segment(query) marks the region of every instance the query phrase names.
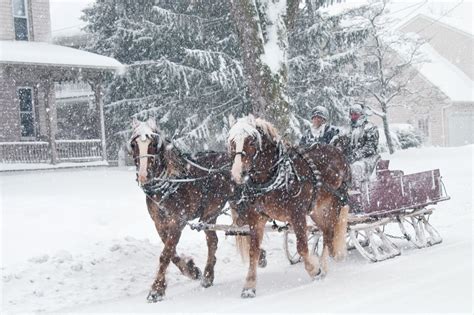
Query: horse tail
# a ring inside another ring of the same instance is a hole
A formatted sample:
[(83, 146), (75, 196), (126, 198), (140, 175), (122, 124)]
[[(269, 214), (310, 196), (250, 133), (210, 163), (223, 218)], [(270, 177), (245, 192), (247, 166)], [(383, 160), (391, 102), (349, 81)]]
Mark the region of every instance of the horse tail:
[[(250, 241), (250, 236), (246, 235), (236, 235), (235, 238), (237, 251), (239, 252), (241, 257), (243, 261), (248, 261), (249, 257)], [(231, 211), (233, 223), (233, 225), (239, 225), (238, 218), (239, 217), (237, 211), (232, 207), (231, 206)]]
[(347, 255), (347, 249), (346, 238), (348, 226), (348, 218), (350, 209), (349, 202), (349, 196), (348, 191), (351, 187), (352, 177), (350, 166), (346, 161), (344, 157), (345, 173), (343, 177), (343, 181), (341, 185), (338, 190), (341, 195), (341, 198), (339, 204), (338, 215), (336, 223), (334, 232), (333, 245), (333, 257), (338, 261), (343, 260)]

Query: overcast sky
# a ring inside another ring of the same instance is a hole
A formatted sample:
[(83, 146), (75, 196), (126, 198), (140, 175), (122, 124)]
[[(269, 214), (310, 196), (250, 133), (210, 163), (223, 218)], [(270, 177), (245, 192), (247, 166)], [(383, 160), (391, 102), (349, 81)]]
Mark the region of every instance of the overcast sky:
[(85, 23), (79, 19), (82, 14), (82, 10), (94, 2), (94, 0), (50, 0), (51, 22), (51, 26), (54, 37), (60, 34), (78, 33), (77, 32)]

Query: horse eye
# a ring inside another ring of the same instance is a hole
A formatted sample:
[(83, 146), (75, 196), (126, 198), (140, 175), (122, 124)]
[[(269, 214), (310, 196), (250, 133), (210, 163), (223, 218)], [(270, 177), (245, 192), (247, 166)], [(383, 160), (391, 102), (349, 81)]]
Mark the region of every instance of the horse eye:
[(132, 142), (130, 146), (131, 146), (132, 149), (134, 149), (136, 145), (135, 142)]

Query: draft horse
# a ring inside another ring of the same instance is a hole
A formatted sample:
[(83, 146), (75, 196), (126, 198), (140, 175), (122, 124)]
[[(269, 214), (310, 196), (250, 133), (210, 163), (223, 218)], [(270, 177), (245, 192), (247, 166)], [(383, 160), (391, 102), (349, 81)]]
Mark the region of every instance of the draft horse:
[(159, 269), (147, 298), (148, 302), (156, 302), (162, 300), (165, 294), (166, 286), (165, 274), (170, 262), (174, 263), (183, 274), (193, 279), (201, 279), (202, 287), (208, 287), (213, 284), (216, 259), (215, 254), (217, 249), (218, 239), (215, 231), (205, 231), (208, 250), (208, 256), (203, 275), (191, 258), (177, 255), (176, 248), (182, 232), (188, 221), (199, 218), (201, 222), (213, 224), (221, 213), (227, 201), (233, 193), (233, 185), (229, 171), (224, 171), (224, 166), (231, 163), (226, 152), (219, 153), (215, 152), (202, 153), (192, 158), (183, 154), (166, 139), (162, 135), (154, 120), (150, 119), (146, 122), (141, 122), (135, 119), (132, 124), (133, 131), (130, 143), (130, 147), (137, 170), (137, 181), (146, 194), (146, 202), (149, 213), (154, 222), (157, 231), (164, 245), (159, 260)]
[[(233, 162), (231, 173), (233, 179), (242, 192), (242, 198), (248, 201), (245, 213), (241, 213), (250, 226), (249, 269), (241, 296), (247, 298), (256, 296), (256, 266), (265, 224), (270, 219), (288, 222), (293, 230), (297, 240), (297, 251), (303, 259), (305, 268), (311, 278), (320, 278), (328, 272), (328, 255), (341, 260), (346, 254), (346, 241), (347, 219), (349, 208), (347, 204), (347, 189), (350, 185), (350, 170), (343, 155), (337, 148), (325, 145), (313, 146), (307, 149), (290, 147), (282, 142), (275, 128), (267, 121), (249, 115), (231, 123), (228, 140), (229, 152)], [(308, 214), (323, 233), (324, 246), (320, 264), (318, 257), (308, 252), (307, 223), (305, 218)]]

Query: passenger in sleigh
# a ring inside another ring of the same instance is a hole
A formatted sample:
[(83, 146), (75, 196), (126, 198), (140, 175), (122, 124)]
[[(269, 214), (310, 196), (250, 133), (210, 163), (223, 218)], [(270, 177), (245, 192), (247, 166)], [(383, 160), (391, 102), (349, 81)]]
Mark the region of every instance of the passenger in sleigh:
[(357, 104), (350, 107), (350, 118), (351, 122), (350, 129), (350, 140), (348, 153), (347, 155), (348, 161), (351, 165), (353, 188), (359, 188), (363, 182), (368, 181), (375, 168), (377, 163), (380, 158), (378, 151), (379, 133), (377, 127), (367, 120), (367, 116), (361, 105)]
[(339, 133), (339, 129), (327, 123), (329, 115), (328, 111), (325, 107), (321, 106), (316, 106), (311, 113), (311, 117), (312, 125), (310, 129), (306, 131), (301, 139), (299, 144), (303, 146), (310, 146), (316, 143), (325, 144), (332, 144), (337, 137)]

